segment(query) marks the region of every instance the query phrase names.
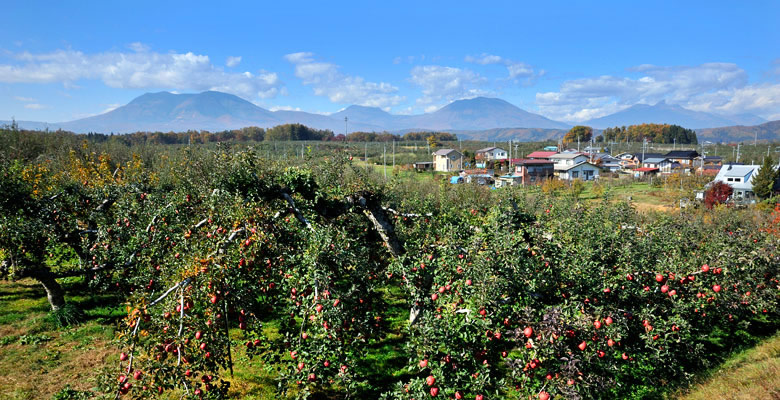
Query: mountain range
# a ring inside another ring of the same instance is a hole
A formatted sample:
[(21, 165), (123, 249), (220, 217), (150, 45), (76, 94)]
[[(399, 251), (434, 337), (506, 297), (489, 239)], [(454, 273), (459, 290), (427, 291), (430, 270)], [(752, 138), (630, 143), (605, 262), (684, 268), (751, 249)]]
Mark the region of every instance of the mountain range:
[(637, 104), (618, 112), (599, 118), (588, 120), (582, 124), (598, 129), (602, 129), (610, 127), (635, 125), (641, 123), (665, 123), (677, 125), (690, 129), (698, 129), (737, 125), (757, 125), (768, 121), (751, 114), (743, 114), (727, 116), (691, 110), (662, 101), (654, 105)]
[[(284, 110), (270, 111), (234, 95), (213, 91), (194, 94), (175, 94), (167, 92), (147, 93), (134, 99), (129, 103), (103, 114), (67, 122), (45, 123), (30, 121), (18, 121), (19, 126), (26, 129), (61, 129), (75, 132), (126, 133), (140, 131), (176, 131), (199, 130), (217, 131), (253, 126), (266, 128), (287, 123), (299, 123), (318, 129), (328, 129), (337, 133), (360, 131), (379, 131), (402, 132), (417, 130), (451, 131), (465, 139), (488, 140), (543, 140), (560, 138), (572, 125), (523, 110), (501, 99), (481, 97), (455, 101), (431, 113), (412, 115), (391, 114), (381, 109), (354, 105), (330, 115)], [(614, 126), (624, 126), (642, 123), (668, 123), (696, 129), (726, 126), (753, 125), (765, 122), (762, 118), (751, 115), (726, 116), (690, 110), (662, 102), (655, 105), (638, 104), (616, 113), (582, 123), (598, 129)], [(775, 139), (780, 138), (780, 132), (775, 132)], [(719, 137), (728, 137), (720, 132)]]

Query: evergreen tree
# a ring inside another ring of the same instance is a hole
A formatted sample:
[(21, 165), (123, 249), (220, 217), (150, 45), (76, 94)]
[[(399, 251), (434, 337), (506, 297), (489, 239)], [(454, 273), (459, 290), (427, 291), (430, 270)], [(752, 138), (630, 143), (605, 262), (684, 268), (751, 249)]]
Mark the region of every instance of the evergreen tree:
[(778, 178), (778, 172), (775, 168), (774, 161), (770, 155), (764, 158), (764, 162), (757, 174), (753, 179), (753, 191), (759, 198), (764, 199), (771, 197), (772, 193), (773, 187)]

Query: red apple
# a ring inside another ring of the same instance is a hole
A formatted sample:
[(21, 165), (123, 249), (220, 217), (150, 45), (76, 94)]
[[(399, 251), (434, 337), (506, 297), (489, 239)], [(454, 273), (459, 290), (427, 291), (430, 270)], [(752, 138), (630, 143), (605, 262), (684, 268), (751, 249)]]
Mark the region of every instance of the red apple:
[(707, 272), (711, 269), (710, 268), (708, 264), (704, 264), (701, 268), (701, 271), (703, 272)]
[(436, 380), (437, 379), (433, 376), (431, 375), (426, 378), (426, 383), (428, 386), (432, 386), (435, 384)]
[(426, 359), (424, 359), (419, 362), (420, 369), (421, 368), (426, 368), (428, 365), (428, 360)]
[(533, 328), (531, 327), (526, 327), (523, 331), (524, 336), (528, 338), (530, 338), (533, 334)]
[(438, 395), (439, 391), (439, 389), (435, 387), (433, 387), (430, 389), (430, 393), (432, 397), (436, 397)]
[(578, 346), (578, 348), (582, 351), (584, 351), (586, 348), (587, 347), (587, 343), (585, 341), (581, 342)]
[(717, 292), (716, 293), (721, 291), (721, 286), (716, 284), (712, 287), (713, 291)]
[(539, 393), (539, 399), (542, 400), (549, 400), (550, 396), (547, 392), (543, 391)]

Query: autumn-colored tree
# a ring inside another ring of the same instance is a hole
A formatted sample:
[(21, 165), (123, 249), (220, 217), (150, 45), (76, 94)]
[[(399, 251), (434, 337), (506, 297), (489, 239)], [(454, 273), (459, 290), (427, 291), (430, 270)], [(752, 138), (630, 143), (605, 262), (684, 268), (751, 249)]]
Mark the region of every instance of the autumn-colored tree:
[(590, 141), (593, 133), (593, 128), (586, 126), (579, 125), (574, 127), (564, 136), (563, 141), (566, 143), (572, 143), (578, 141), (585, 142)]
[(709, 188), (705, 193), (705, 197), (704, 201), (705, 205), (708, 209), (712, 209), (715, 205), (725, 203), (733, 193), (733, 188), (725, 183), (718, 181)]

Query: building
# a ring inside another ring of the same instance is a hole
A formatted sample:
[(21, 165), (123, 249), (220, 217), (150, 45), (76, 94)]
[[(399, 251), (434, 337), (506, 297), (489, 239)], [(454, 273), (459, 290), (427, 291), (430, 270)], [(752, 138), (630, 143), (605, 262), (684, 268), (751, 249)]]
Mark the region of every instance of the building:
[(552, 156), (558, 153), (555, 151), (534, 151), (526, 156), (525, 158), (528, 159), (534, 159), (549, 160), (551, 156)]
[(606, 153), (593, 154), (592, 158), (594, 163), (599, 166), (602, 170), (610, 172), (619, 172), (622, 168), (621, 160), (619, 158), (613, 157)]
[(444, 172), (459, 171), (463, 169), (463, 155), (455, 149), (440, 149), (433, 153), (434, 170)]
[(549, 160), (553, 161), (555, 170), (565, 169), (571, 167), (580, 163), (588, 161), (588, 156), (578, 153), (573, 152), (571, 153), (559, 153), (549, 157)]
[(544, 151), (551, 152), (556, 152), (558, 151), (558, 147), (556, 146), (547, 146), (543, 148)]
[(728, 164), (721, 166), (720, 170), (712, 182), (708, 186), (713, 184), (719, 181), (731, 186), (733, 190), (732, 199), (744, 201), (750, 201), (755, 199), (755, 195), (753, 189), (752, 181), (755, 175), (757, 175), (760, 165), (738, 165)]
[(501, 187), (518, 185), (522, 185), (522, 177), (518, 175), (511, 175), (507, 174), (499, 177), (495, 182), (495, 187)]
[(416, 162), (412, 164), (414, 169), (417, 171), (425, 171), (432, 170), (435, 163), (431, 162)]
[(520, 184), (524, 185), (529, 184), (535, 184), (554, 177), (554, 164), (552, 161), (537, 159), (522, 159), (515, 162), (515, 176), (520, 176)]
[(634, 176), (637, 177), (643, 177), (656, 175), (659, 171), (659, 168), (651, 167), (640, 167), (642, 168), (637, 168), (633, 170), (634, 172)]
[(652, 158), (646, 158), (642, 164), (642, 168), (655, 168), (659, 171), (663, 173), (672, 173), (672, 162), (668, 159), (664, 157), (654, 157)]
[(506, 150), (496, 147), (490, 147), (477, 150), (475, 154), (475, 159), (478, 160), (492, 161), (497, 160), (503, 160), (508, 158), (508, 154)]
[(700, 156), (699, 153), (694, 150), (682, 150), (678, 151), (671, 151), (662, 157), (669, 159), (672, 163), (676, 162), (680, 164), (684, 169), (693, 169), (694, 165), (694, 160)]
[(562, 180), (566, 180), (570, 181), (578, 179), (586, 181), (598, 179), (600, 170), (598, 166), (592, 164), (586, 161), (584, 161), (574, 165), (560, 168), (556, 165), (555, 172), (558, 178)]

